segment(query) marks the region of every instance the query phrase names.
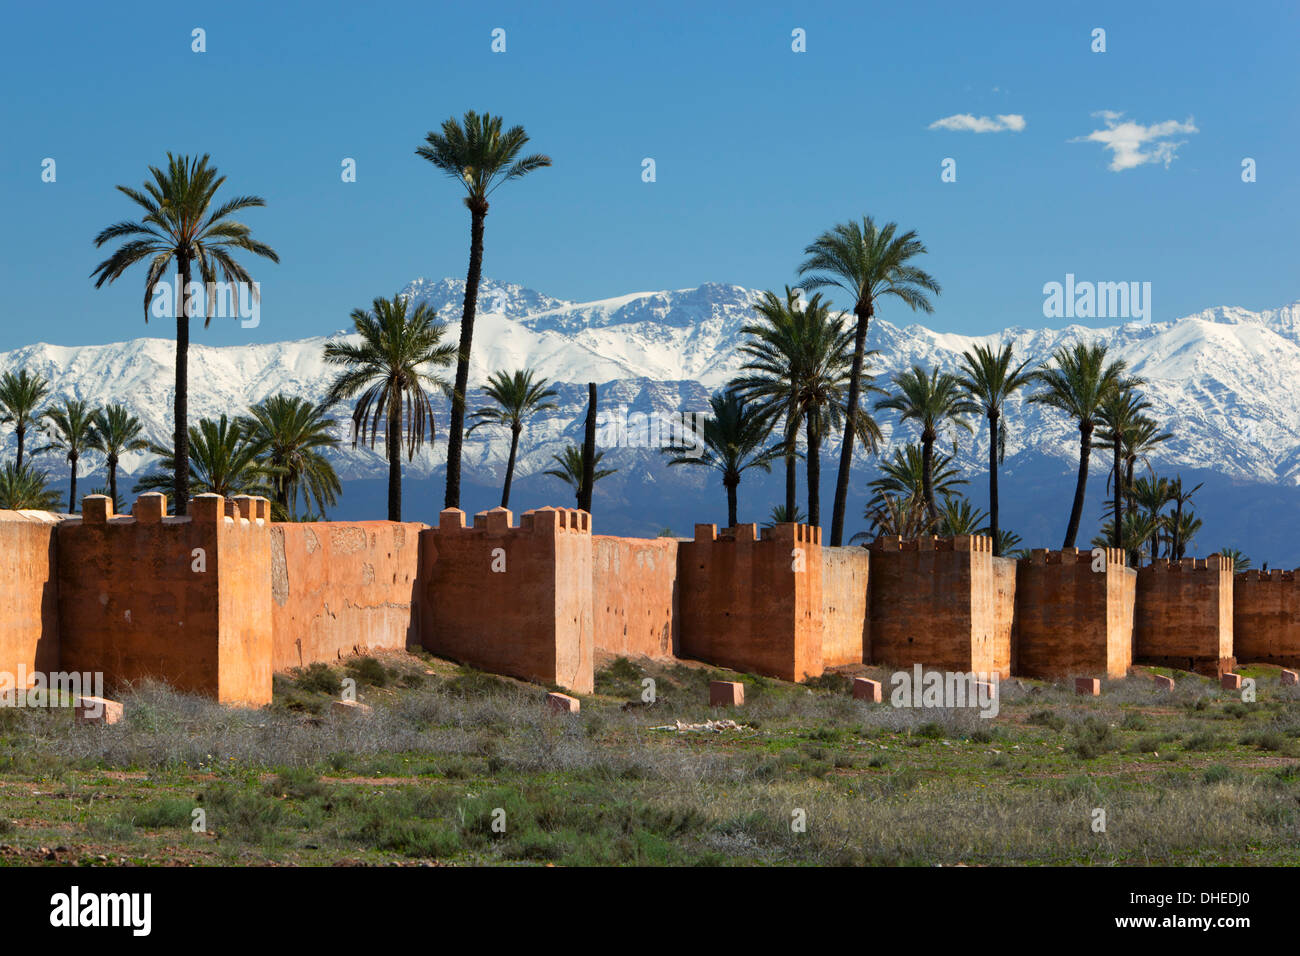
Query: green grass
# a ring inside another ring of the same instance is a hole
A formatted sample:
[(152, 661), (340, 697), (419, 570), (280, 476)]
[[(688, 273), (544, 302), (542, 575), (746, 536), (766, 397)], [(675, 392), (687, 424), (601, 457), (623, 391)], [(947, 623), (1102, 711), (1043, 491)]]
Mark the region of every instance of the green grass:
[[(615, 865), (1300, 864), (1300, 696), (1262, 668), (1253, 704), (1181, 672), (1172, 696), (1139, 678), (1108, 682), (1101, 698), (1075, 696), (1069, 686), (1024, 680), (1003, 682), (999, 716), (983, 720), (973, 711), (913, 710), (853, 701), (842, 673), (799, 686), (713, 668), (616, 660), (600, 671), (579, 715), (549, 715), (542, 705), (545, 688), (457, 667), (424, 655), (387, 655), (307, 668), (276, 678), (274, 704), (259, 710), (228, 709), (151, 684), (125, 694), (127, 719), (109, 728), (77, 726), (63, 710), (0, 710), (0, 858), (11, 862), (262, 863), (322, 864), (435, 861), (459, 864)], [(747, 705), (731, 712), (708, 708), (708, 682), (720, 678), (744, 680)], [(374, 712), (365, 717), (334, 715), (326, 705), (349, 676)], [(727, 716), (741, 723), (739, 730), (685, 732), (657, 728)], [(1096, 807), (1108, 814), (1105, 834), (1090, 828)], [(646, 677), (655, 681), (655, 703), (641, 700)]]

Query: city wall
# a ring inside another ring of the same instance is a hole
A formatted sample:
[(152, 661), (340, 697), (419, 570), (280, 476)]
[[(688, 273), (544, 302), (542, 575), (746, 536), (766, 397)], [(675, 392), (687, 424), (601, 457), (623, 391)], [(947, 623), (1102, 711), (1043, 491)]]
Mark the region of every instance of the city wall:
[(1216, 554), (1204, 559), (1187, 558), (1176, 562), (1161, 559), (1137, 571), (1134, 643), (1134, 660), (1138, 663), (1172, 667), (1215, 675), (1231, 670), (1235, 666), (1233, 630), (1233, 577), (1229, 559)]
[(670, 537), (643, 539), (593, 535), (592, 595), (594, 618), (594, 643), (597, 651), (621, 656), (671, 660), (679, 651), (678, 540)]
[(1126, 567), (1122, 549), (1105, 549), (1101, 557), (1075, 548), (1058, 551), (1036, 549), (1018, 564), (1016, 579), (1017, 601), (1013, 673), (1042, 678), (1060, 678), (1074, 676), (1103, 676), (1122, 679), (1132, 664), (1133, 635), (1137, 572)]
[(1274, 664), (1290, 668), (1300, 667), (1300, 596), (1295, 571), (1272, 570), (1267, 572), (1248, 570), (1233, 577), (1233, 641), (1236, 657), (1245, 662)]

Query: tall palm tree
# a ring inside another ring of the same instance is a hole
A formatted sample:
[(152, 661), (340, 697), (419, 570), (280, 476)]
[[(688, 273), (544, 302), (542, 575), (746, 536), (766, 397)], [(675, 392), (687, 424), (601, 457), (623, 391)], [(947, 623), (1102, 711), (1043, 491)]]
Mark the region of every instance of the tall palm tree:
[(30, 374), (25, 368), (16, 375), (7, 371), (0, 380), (0, 424), (14, 426), (17, 440), (16, 474), (21, 473), (24, 465), (25, 438), (28, 430), (39, 418), (38, 407), (50, 390), (50, 384), (43, 376)]
[[(585, 459), (582, 446), (572, 444), (565, 447), (561, 454), (551, 456), (559, 467), (542, 472), (545, 475), (559, 478), (574, 489), (576, 499), (580, 499), (584, 474)], [(615, 473), (618, 469), (603, 469), (598, 466), (606, 453), (597, 451), (593, 461), (593, 483)]]
[(556, 397), (557, 392), (549, 387), (546, 377), (534, 379), (534, 370), (523, 369), (512, 372), (501, 370), (490, 375), (483, 392), (496, 404), (483, 407), (470, 416), (473, 422), (466, 434), (483, 425), (497, 425), (509, 428), (511, 435), (511, 443), (500, 507), (508, 507), (519, 442), (525, 422), (534, 414), (558, 407), (547, 399)]
[(0, 470), (0, 509), (11, 510), (34, 510), (51, 511), (58, 507), (60, 497), (57, 491), (48, 487), (48, 479), (45, 473), (36, 469), (29, 463), (19, 466), (12, 462), (6, 462)]
[[(269, 496), (277, 470), (264, 460), (265, 444), (250, 431), (250, 422), (245, 419), (230, 419), (223, 413), (218, 420), (204, 419), (189, 428), (188, 443), (192, 486), (199, 493), (217, 494), (226, 497), (241, 495)], [(166, 491), (170, 483), (169, 472), (175, 473), (175, 456), (171, 450), (152, 443), (149, 449), (159, 456), (160, 472), (144, 477), (132, 490), (137, 493), (145, 491)]]
[(401, 450), (404, 432), (409, 461), (423, 444), (426, 435), (433, 441), (435, 419), (427, 388), (449, 391), (446, 382), (425, 371), (426, 367), (447, 368), (456, 354), (454, 346), (442, 343), (447, 324), (437, 320), (435, 311), (422, 302), (410, 311), (409, 300), (398, 295), (389, 300), (376, 297), (370, 311), (355, 309), (350, 316), (361, 341), (357, 344), (342, 339), (325, 344), (325, 363), (344, 367), (329, 388), (324, 404), (326, 408), (359, 395), (352, 414), (353, 447), (368, 435), (371, 448), (382, 424), (389, 468), (388, 495), (388, 521), (401, 521)]
[(935, 369), (928, 372), (917, 364), (910, 369), (892, 376), (896, 393), (878, 401), (875, 406), (877, 410), (891, 410), (899, 413), (900, 422), (916, 421), (921, 429), (923, 497), (930, 518), (935, 520), (937, 513), (933, 483), (934, 443), (941, 428), (948, 422), (969, 432), (973, 430), (966, 416), (980, 413), (980, 407), (968, 397), (958, 376)]
[(1005, 424), (1002, 417), (1004, 401), (1031, 382), (1031, 373), (1027, 371), (1028, 360), (1012, 368), (1013, 345), (1007, 343), (996, 353), (988, 346), (980, 345), (962, 354), (963, 370), (960, 376), (961, 385), (982, 408), (988, 422), (989, 434), (989, 528), (995, 555), (1002, 555), (999, 516), (998, 470), (1005, 453)]
[(896, 536), (908, 539), (934, 533), (938, 526), (938, 521), (929, 515), (922, 497), (886, 494), (872, 499), (863, 515), (870, 522), (871, 530), (857, 533), (851, 538), (851, 542), (865, 541), (874, 536)]
[(1043, 404), (1065, 413), (1077, 422), (1080, 435), (1080, 460), (1075, 493), (1063, 547), (1074, 547), (1084, 505), (1093, 432), (1098, 422), (1098, 416), (1103, 402), (1111, 391), (1124, 387), (1127, 364), (1122, 360), (1107, 361), (1108, 349), (1104, 344), (1078, 343), (1058, 348), (1052, 358), (1053, 365), (1035, 372), (1034, 380), (1042, 389), (1029, 397), (1030, 402)]
[(771, 431), (763, 414), (751, 403), (747, 402), (734, 388), (712, 394), (710, 400), (711, 414), (703, 424), (703, 447), (698, 454), (689, 454), (686, 448), (678, 446), (663, 449), (664, 453), (672, 456), (669, 465), (703, 465), (720, 471), (727, 498), (729, 528), (738, 524), (738, 488), (744, 471), (754, 467), (770, 473), (771, 462), (785, 456), (784, 443), (765, 446)]
[(263, 459), (274, 470), (271, 480), (272, 498), (291, 520), (298, 520), (298, 494), (302, 491), (309, 513), (314, 503), (317, 512), (323, 515), (327, 507), (334, 505), (341, 490), (339, 478), (325, 453), (337, 449), (338, 441), (333, 434), (335, 421), (327, 417), (328, 406), (315, 404), (303, 398), (277, 393), (250, 408), (248, 416), (240, 421), (244, 431), (261, 446)]
[[(846, 329), (843, 314), (835, 315), (817, 293), (801, 308), (796, 294), (787, 287), (785, 302), (769, 291), (755, 308), (761, 320), (741, 328), (747, 338), (738, 351), (748, 360), (740, 368), (744, 374), (732, 383), (744, 399), (756, 402), (772, 422), (780, 416), (785, 422), (783, 446), (788, 457), (801, 422), (805, 430), (809, 524), (820, 525), (820, 447), (824, 436), (849, 425), (847, 395), (852, 363), (852, 330)], [(851, 418), (858, 438), (874, 451), (878, 446), (881, 432), (873, 418), (864, 412)]]
[(1176, 543), (1172, 557), (1173, 560), (1181, 560), (1185, 557), (1186, 549), (1202, 526), (1202, 521), (1189, 510), (1183, 510), (1175, 513), (1171, 518), (1171, 529), (1173, 539)]
[(927, 251), (913, 230), (897, 236), (897, 223), (889, 223), (879, 230), (870, 217), (864, 216), (861, 223), (853, 221), (837, 225), (814, 240), (805, 250), (806, 260), (798, 270), (808, 290), (837, 286), (854, 298), (853, 313), (856, 319), (852, 360), (848, 386), (847, 407), (852, 410), (850, 424), (842, 447), (833, 508), (830, 546), (839, 546), (842, 542), (855, 432), (851, 419), (861, 414), (862, 384), (866, 356), (865, 345), (869, 322), (876, 312), (876, 301), (883, 296), (894, 296), (913, 309), (929, 313), (934, 310), (927, 294), (940, 294), (941, 288), (931, 275), (908, 262)]
[(1152, 406), (1134, 388), (1141, 380), (1130, 380), (1124, 387), (1112, 389), (1100, 402), (1096, 418), (1102, 427), (1097, 448), (1110, 450), (1113, 457), (1110, 482), (1113, 496), (1111, 512), (1113, 518), (1111, 547), (1120, 548), (1122, 532), (1126, 525), (1124, 507), (1129, 491), (1129, 478), (1125, 469), (1126, 451), (1140, 422), (1144, 419), (1143, 412)]
[(98, 410), (90, 408), (84, 400), (68, 399), (63, 404), (54, 406), (45, 412), (45, 417), (48, 421), (52, 447), (65, 453), (70, 466), (71, 480), (68, 513), (76, 513), (76, 491), (79, 458), (86, 450), (94, 448), (96, 438), (94, 419)]
[(174, 415), (175, 472), (173, 494), (177, 515), (185, 515), (189, 497), (188, 410), (189, 284), (196, 267), (204, 286), (205, 329), (211, 320), (214, 300), (211, 294), (218, 272), (228, 283), (246, 283), (254, 296), (258, 295), (250, 276), (232, 254), (241, 249), (278, 263), (278, 255), (271, 247), (253, 238), (249, 227), (230, 218), (237, 211), (266, 205), (260, 196), (237, 195), (212, 208), (215, 195), (225, 181), (210, 164), (208, 154), (197, 159), (168, 153), (167, 169), (148, 167), (153, 179), (138, 189), (118, 185), (117, 189), (146, 211), (139, 222), (123, 221), (103, 229), (94, 240), (96, 248), (118, 238), (128, 239), (92, 271), (96, 289), (114, 281), (134, 264), (148, 260), (144, 298), (144, 315), (147, 323), (154, 286), (163, 278), (170, 263), (175, 260), (179, 284), (177, 316)]
[(544, 154), (519, 155), (530, 139), (521, 125), (503, 131), (503, 118), (468, 110), (460, 123), (453, 117), (443, 122), (441, 133), (431, 131), (426, 136), (426, 144), (417, 148), (416, 153), (459, 182), (466, 191), (464, 202), (471, 215), (470, 257), (465, 288), (458, 355), (449, 429), (445, 508), (459, 508), (462, 437), (477, 297), (482, 265), (484, 225), (492, 192), (503, 183), (520, 178), (537, 169), (550, 166), (552, 160)]
[[(1184, 490), (1181, 476), (1169, 482), (1169, 500), (1176, 506), (1170, 522), (1171, 541), (1170, 546), (1170, 557), (1175, 560), (1181, 560), (1191, 535), (1184, 534), (1189, 526), (1184, 521), (1184, 508), (1191, 503), (1194, 495), (1202, 486), (1201, 482), (1189, 490)], [(1199, 528), (1200, 523), (1198, 519), (1195, 525)]]
[(115, 509), (118, 505), (117, 471), (121, 454), (125, 452), (147, 450), (149, 443), (143, 436), (143, 427), (139, 419), (129, 413), (126, 407), (120, 404), (112, 404), (96, 412), (93, 422), (94, 432), (90, 447), (105, 454), (108, 477), (108, 495), (114, 503)]

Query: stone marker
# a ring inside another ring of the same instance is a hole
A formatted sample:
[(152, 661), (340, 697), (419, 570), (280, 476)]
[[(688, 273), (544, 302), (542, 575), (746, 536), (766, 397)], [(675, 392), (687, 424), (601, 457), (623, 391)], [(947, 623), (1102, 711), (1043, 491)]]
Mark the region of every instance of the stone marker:
[(1221, 677), (1221, 688), (1225, 690), (1240, 690), (1242, 685), (1242, 679), (1240, 675), (1232, 672), (1224, 672)]
[(124, 707), (122, 703), (103, 698), (88, 696), (78, 696), (74, 705), (74, 715), (76, 722), (87, 724), (114, 724), (120, 721), (124, 714)]
[(710, 706), (739, 706), (744, 704), (744, 686), (741, 682), (721, 681), (710, 681)]
[(1279, 674), (1282, 685), (1295, 685), (1300, 684), (1300, 675), (1295, 671), (1286, 669), (1282, 669)]
[(577, 698), (557, 692), (547, 693), (546, 704), (550, 710), (561, 713), (578, 713), (580, 709), (580, 702)]
[(1172, 691), (1175, 686), (1175, 682), (1173, 678), (1165, 676), (1155, 675), (1153, 680), (1157, 689), (1165, 691)]
[(331, 708), (333, 712), (340, 714), (354, 714), (363, 715), (371, 713), (371, 706), (354, 700), (337, 700), (331, 702)]
[(852, 691), (854, 699), (877, 703), (882, 702), (882, 687), (881, 682), (861, 677), (854, 677)]
[(1075, 692), (1080, 695), (1095, 696), (1099, 696), (1101, 690), (1100, 679), (1094, 678), (1075, 678)]

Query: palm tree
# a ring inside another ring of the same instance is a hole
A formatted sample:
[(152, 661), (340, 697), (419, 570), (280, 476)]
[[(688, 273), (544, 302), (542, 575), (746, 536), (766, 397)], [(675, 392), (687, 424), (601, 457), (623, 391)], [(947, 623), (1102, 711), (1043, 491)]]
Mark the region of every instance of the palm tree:
[(1175, 504), (1175, 512), (1171, 517), (1170, 526), (1171, 536), (1170, 557), (1175, 560), (1181, 560), (1190, 536), (1184, 536), (1184, 507), (1190, 504), (1195, 493), (1203, 486), (1199, 482), (1194, 488), (1184, 491), (1181, 476), (1169, 482), (1169, 501)]
[(1132, 484), (1130, 497), (1134, 505), (1143, 509), (1146, 516), (1150, 518), (1153, 526), (1151, 533), (1152, 546), (1150, 552), (1153, 560), (1160, 555), (1161, 531), (1169, 526), (1171, 520), (1162, 513), (1165, 506), (1170, 500), (1169, 480), (1153, 475), (1136, 479)]
[(355, 309), (350, 316), (361, 342), (356, 344), (343, 340), (328, 342), (325, 347), (325, 362), (344, 367), (329, 389), (324, 405), (328, 407), (359, 395), (352, 414), (353, 447), (368, 434), (372, 449), (381, 424), (384, 429), (389, 470), (388, 493), (388, 521), (401, 521), (401, 476), (400, 455), (404, 429), (409, 461), (423, 444), (426, 432), (431, 442), (434, 436), (434, 415), (426, 386), (448, 391), (447, 383), (425, 371), (425, 366), (447, 367), (456, 353), (453, 346), (441, 342), (447, 326), (436, 319), (435, 311), (422, 302), (408, 313), (408, 300), (396, 294), (392, 300), (376, 298), (370, 311)]
[(52, 448), (66, 453), (66, 458), (70, 465), (71, 479), (68, 511), (73, 514), (76, 510), (76, 491), (79, 458), (86, 450), (95, 448), (96, 438), (94, 420), (99, 410), (90, 408), (84, 400), (68, 399), (61, 405), (56, 405), (45, 412), (51, 434)]
[[(913, 443), (894, 450), (892, 460), (880, 463), (881, 476), (868, 483), (873, 492), (872, 505), (889, 496), (913, 498), (924, 503), (924, 454), (921, 445)], [(931, 487), (933, 493), (946, 498), (958, 494), (957, 487), (968, 483), (960, 474), (951, 457), (940, 452), (935, 454), (932, 464)]]
[(40, 375), (33, 375), (23, 368), (17, 375), (7, 371), (0, 380), (0, 424), (14, 426), (17, 440), (16, 473), (22, 473), (26, 433), (33, 423), (39, 420), (38, 407), (50, 390), (50, 383)]
[(1234, 573), (1239, 573), (1250, 569), (1252, 564), (1252, 560), (1238, 549), (1225, 547), (1217, 553), (1229, 559)]
[(464, 202), (471, 215), (471, 244), (460, 331), (460, 339), (449, 429), (445, 508), (459, 508), (462, 436), (477, 296), (482, 267), (484, 224), (489, 208), (488, 196), (500, 185), (551, 164), (551, 159), (543, 154), (519, 155), (530, 139), (521, 125), (504, 131), (502, 118), (468, 111), (460, 123), (453, 117), (443, 122), (441, 133), (430, 131), (426, 137), (426, 144), (417, 148), (416, 153), (459, 182), (466, 191)]
[(1012, 368), (1012, 346), (1008, 342), (996, 353), (988, 346), (979, 345), (962, 355), (964, 369), (960, 377), (961, 384), (975, 402), (982, 406), (989, 428), (989, 527), (996, 557), (1002, 554), (999, 522), (998, 468), (1005, 457), (1005, 425), (1002, 419), (1002, 411), (1005, 400), (1032, 381), (1031, 373), (1026, 371), (1028, 360)]
[[(559, 467), (547, 470), (542, 474), (559, 478), (574, 489), (576, 499), (581, 497), (585, 460), (581, 445), (570, 445), (565, 447), (562, 454), (551, 456)], [(593, 483), (615, 473), (618, 469), (600, 469), (599, 465), (605, 453), (601, 451), (595, 454), (593, 465)]]
[(548, 387), (547, 378), (534, 379), (534, 371), (527, 369), (512, 372), (501, 371), (491, 374), (483, 392), (496, 403), (482, 408), (470, 415), (473, 422), (466, 434), (483, 425), (498, 425), (510, 428), (511, 444), (500, 507), (508, 507), (520, 436), (526, 420), (535, 414), (558, 407), (554, 403), (546, 400), (556, 396), (556, 391)]
[(1174, 548), (1173, 560), (1182, 560), (1185, 555), (1186, 549), (1202, 526), (1201, 519), (1197, 518), (1193, 512), (1179, 510), (1171, 519), (1171, 529), (1174, 542), (1177, 542)]
[(940, 294), (940, 285), (927, 273), (907, 262), (927, 251), (913, 230), (897, 236), (897, 223), (889, 223), (879, 230), (871, 218), (864, 216), (861, 223), (854, 221), (837, 225), (814, 240), (805, 250), (806, 260), (798, 270), (808, 290), (837, 286), (853, 297), (856, 322), (846, 407), (851, 410), (849, 427), (842, 447), (834, 501), (830, 545), (841, 545), (845, 517), (855, 432), (852, 419), (860, 414), (866, 338), (870, 319), (875, 315), (877, 298), (893, 295), (913, 309), (929, 313), (934, 310), (927, 294)]
[(1030, 402), (1043, 404), (1063, 412), (1078, 422), (1080, 437), (1080, 460), (1075, 494), (1063, 547), (1074, 547), (1085, 501), (1092, 434), (1098, 422), (1098, 415), (1103, 402), (1111, 391), (1123, 387), (1127, 363), (1122, 360), (1107, 361), (1107, 346), (1100, 344), (1077, 344), (1058, 348), (1051, 359), (1056, 365), (1035, 372), (1033, 378), (1043, 389), (1029, 397)]
[(134, 264), (148, 260), (144, 299), (144, 315), (148, 322), (151, 295), (174, 258), (179, 278), (174, 413), (174, 440), (177, 453), (173, 493), (177, 515), (185, 515), (189, 496), (188, 411), (189, 283), (196, 267), (204, 285), (205, 329), (211, 320), (214, 301), (212, 293), (218, 272), (229, 283), (244, 283), (256, 298), (258, 292), (246, 270), (232, 255), (235, 250), (244, 250), (278, 263), (278, 255), (270, 246), (252, 238), (249, 227), (228, 217), (237, 211), (266, 205), (258, 196), (236, 196), (211, 209), (215, 195), (225, 181), (210, 164), (208, 154), (198, 159), (168, 153), (168, 168), (148, 167), (154, 181), (146, 181), (140, 190), (120, 185), (116, 188), (146, 211), (139, 222), (123, 221), (101, 230), (94, 241), (97, 248), (117, 238), (131, 237), (92, 271), (96, 289), (114, 281)]
[(933, 486), (933, 446), (940, 428), (949, 423), (969, 431), (974, 431), (965, 416), (980, 413), (980, 407), (967, 396), (957, 375), (932, 370), (928, 373), (920, 366), (914, 365), (910, 370), (895, 374), (892, 379), (898, 393), (879, 400), (875, 406), (877, 410), (893, 410), (900, 414), (900, 422), (915, 421), (921, 426), (923, 499), (931, 520), (938, 516)]
[(143, 438), (143, 427), (139, 419), (129, 413), (124, 405), (112, 404), (96, 413), (93, 420), (94, 432), (90, 447), (105, 454), (108, 477), (108, 495), (114, 503), (115, 511), (119, 506), (117, 487), (117, 471), (121, 453), (146, 450), (150, 444)]
[(705, 421), (703, 427), (703, 448), (693, 455), (685, 448), (676, 446), (663, 449), (664, 453), (673, 456), (668, 465), (702, 465), (717, 469), (721, 474), (727, 497), (728, 527), (734, 527), (738, 522), (737, 490), (745, 469), (758, 468), (770, 473), (771, 462), (786, 455), (783, 444), (765, 447), (770, 431), (764, 415), (751, 403), (747, 403), (735, 388), (713, 394), (710, 399), (711, 414)]
[(1091, 540), (1092, 547), (1117, 547), (1127, 552), (1129, 565), (1135, 568), (1139, 566), (1142, 553), (1147, 552), (1154, 558), (1154, 549), (1144, 547), (1152, 541), (1161, 524), (1161, 519), (1148, 513), (1130, 512), (1125, 513), (1120, 534), (1116, 535), (1114, 518), (1104, 522), (1100, 533)]
[(939, 527), (939, 534), (946, 537), (961, 535), (976, 535), (985, 534), (987, 530), (983, 525), (987, 518), (985, 513), (975, 508), (966, 497), (958, 495), (945, 497), (943, 505), (938, 509)]
[[(769, 291), (755, 307), (761, 321), (746, 325), (740, 331), (749, 338), (738, 349), (747, 360), (740, 369), (751, 373), (731, 383), (747, 401), (755, 401), (769, 421), (784, 418), (783, 453), (789, 458), (801, 422), (805, 430), (809, 524), (820, 525), (820, 446), (824, 436), (848, 423), (846, 390), (850, 379), (852, 331), (846, 330), (843, 315), (833, 315), (817, 293), (801, 308), (796, 294), (787, 287), (785, 302)], [(872, 417), (864, 413), (852, 417), (858, 438), (873, 450), (879, 446), (880, 430)]]
[(784, 505), (778, 505), (773, 507), (766, 522), (764, 522), (764, 527), (772, 527), (778, 524), (787, 523), (806, 523), (806, 515), (797, 507), (792, 511), (788, 511)]
[(1124, 503), (1129, 492), (1125, 468), (1126, 451), (1138, 425), (1144, 418), (1142, 412), (1151, 407), (1133, 388), (1139, 381), (1133, 380), (1124, 387), (1111, 390), (1100, 402), (1097, 413), (1097, 421), (1103, 426), (1097, 448), (1111, 450), (1113, 454), (1110, 483), (1113, 495), (1111, 513), (1113, 517), (1111, 547), (1121, 548), (1121, 530), (1125, 525)]
[(930, 517), (924, 501), (921, 497), (886, 494), (870, 502), (863, 516), (870, 522), (871, 532), (859, 532), (850, 539), (855, 542), (881, 536), (893, 535), (908, 539), (933, 533), (937, 526), (937, 519)]
[(32, 510), (51, 511), (58, 507), (60, 497), (57, 491), (49, 488), (47, 474), (37, 470), (29, 463), (20, 466), (8, 461), (0, 471), (0, 509), (11, 510)]
[[(251, 431), (251, 423), (245, 419), (231, 420), (223, 413), (218, 420), (205, 419), (190, 427), (187, 445), (191, 455), (190, 466), (193, 486), (201, 493), (217, 494), (226, 497), (241, 495), (271, 496), (272, 483), (278, 474), (278, 469), (263, 460), (266, 444)], [(161, 472), (144, 477), (134, 488), (134, 492), (167, 490), (169, 483), (169, 472), (175, 473), (175, 454), (162, 446), (150, 445), (150, 450), (159, 455)]]
[(240, 422), (244, 431), (263, 448), (263, 459), (274, 471), (271, 482), (273, 500), (292, 521), (298, 517), (298, 496), (301, 489), (309, 514), (314, 503), (316, 510), (323, 515), (327, 507), (335, 505), (342, 484), (325, 453), (337, 449), (338, 441), (333, 435), (335, 421), (327, 417), (328, 406), (315, 404), (305, 399), (278, 393), (251, 407), (249, 415)]

